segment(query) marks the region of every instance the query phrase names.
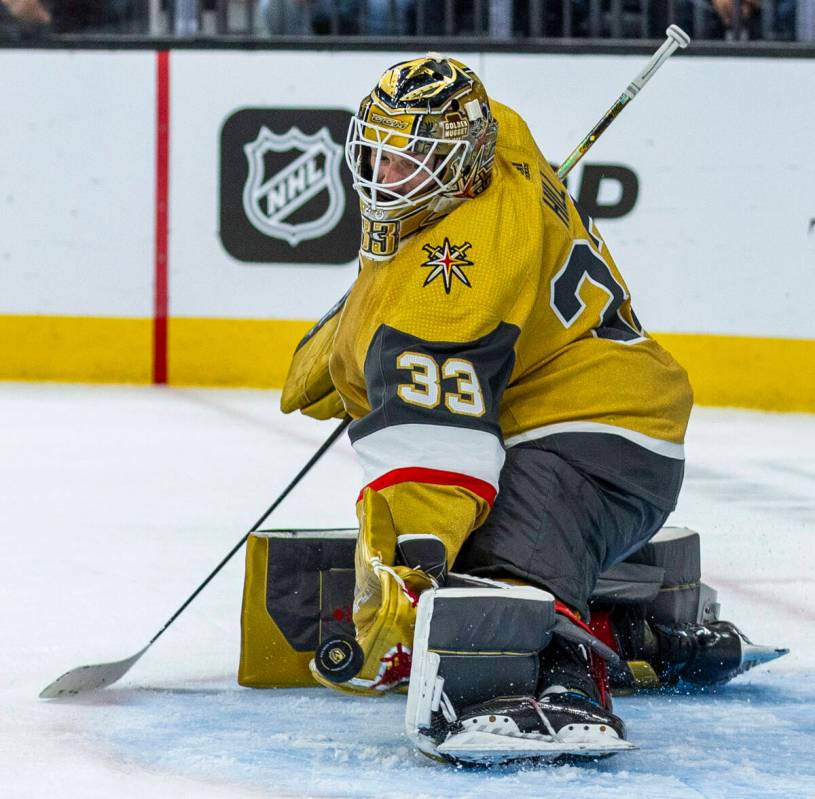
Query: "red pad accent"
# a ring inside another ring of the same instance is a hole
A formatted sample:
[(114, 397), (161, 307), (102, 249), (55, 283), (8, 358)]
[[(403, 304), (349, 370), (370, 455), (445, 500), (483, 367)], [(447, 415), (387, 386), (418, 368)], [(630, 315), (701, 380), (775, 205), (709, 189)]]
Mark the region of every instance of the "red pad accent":
[(411, 650), (404, 647), (401, 642), (396, 645), (395, 650), (392, 650), (392, 654), (387, 654), (380, 658), (380, 662), (385, 664), (385, 669), (382, 675), (372, 687), (376, 688), (380, 686), (391, 686), (410, 679), (412, 660), (412, 655)]
[[(591, 651), (589, 652), (591, 673), (599, 692), (602, 706), (607, 709), (611, 708), (610, 698), (608, 694), (608, 676), (606, 664), (603, 658)], [(605, 640), (601, 635), (597, 634), (593, 628), (582, 621), (577, 614), (559, 600), (555, 600), (555, 610), (585, 631), (593, 635), (617, 651), (616, 644)], [(609, 623), (608, 631), (610, 635), (611, 631)], [(608, 622), (608, 614), (606, 613), (606, 622)]]
[(492, 507), (498, 491), (488, 482), (464, 474), (421, 467), (406, 467), (393, 470), (379, 477), (364, 487), (360, 492), (357, 502), (361, 501), (365, 487), (377, 491), (404, 482), (415, 482), (439, 485), (449, 485), (462, 487), (481, 497)]
[(618, 643), (614, 635), (610, 619), (610, 611), (606, 610), (600, 611), (593, 609), (589, 625), (590, 631), (600, 640), (620, 655)]

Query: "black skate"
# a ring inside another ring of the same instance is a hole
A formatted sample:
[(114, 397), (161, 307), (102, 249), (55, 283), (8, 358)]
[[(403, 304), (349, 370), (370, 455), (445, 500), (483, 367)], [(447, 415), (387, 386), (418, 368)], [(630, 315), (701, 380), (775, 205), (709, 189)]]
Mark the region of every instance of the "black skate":
[(592, 675), (586, 650), (583, 646), (557, 639), (541, 654), (541, 691), (539, 697), (525, 696), (500, 697), (463, 709), (455, 721), (445, 726), (437, 723), (433, 732), (437, 739), (436, 751), (445, 758), (458, 762), (499, 764), (516, 760), (531, 759), (553, 762), (564, 759), (605, 756), (637, 748), (626, 740), (625, 724), (611, 710), (610, 697)]
[(654, 665), (660, 679), (664, 685), (673, 686), (680, 682), (701, 686), (717, 685), (725, 683), (755, 666), (775, 659), (788, 653), (788, 649), (754, 645), (732, 622), (716, 621), (706, 624), (652, 625), (659, 646)]
[(614, 688), (673, 687), (682, 684), (694, 686), (711, 686), (723, 684), (754, 667), (773, 660), (788, 653), (789, 649), (755, 645), (732, 623), (718, 620), (705, 623), (666, 624), (650, 623), (641, 618), (633, 618), (629, 615), (613, 624), (622, 654), (626, 661), (621, 668), (611, 669), (611, 683)]
[(600, 708), (581, 695), (563, 693), (544, 697), (538, 701), (532, 697), (501, 697), (464, 710), (458, 720), (448, 727), (446, 739), (435, 748), (439, 754), (455, 762), (486, 764), (498, 764), (527, 759), (552, 762), (568, 758), (605, 756), (637, 748), (625, 739), (624, 723), (613, 714)]

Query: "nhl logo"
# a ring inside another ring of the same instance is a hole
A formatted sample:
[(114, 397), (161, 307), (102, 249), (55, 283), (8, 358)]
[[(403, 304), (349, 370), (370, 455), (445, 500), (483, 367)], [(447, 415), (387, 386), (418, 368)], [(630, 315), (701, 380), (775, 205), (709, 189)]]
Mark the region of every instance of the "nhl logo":
[[(345, 209), (345, 195), (340, 176), (342, 148), (332, 140), (329, 130), (325, 126), (312, 135), (306, 135), (297, 127), (292, 127), (286, 134), (277, 135), (264, 125), (255, 140), (243, 146), (248, 165), (248, 173), (243, 192), (243, 207), (248, 219), (256, 230), (268, 236), (286, 241), (293, 247), (305, 240), (319, 238), (332, 230), (342, 217)], [(302, 214), (296, 213), (323, 192), (327, 192), (327, 205), (319, 217), (301, 220)], [(272, 174), (266, 174), (266, 158), (269, 153), (294, 155), (290, 161)], [(298, 221), (291, 221), (297, 215)]]
[(233, 259), (252, 264), (323, 264), (350, 265), (356, 261), (360, 243), (360, 205), (349, 200), (355, 195), (350, 172), (343, 165), (343, 144), (352, 114), (349, 110), (336, 108), (266, 108), (239, 108), (224, 119), (219, 138), (219, 237), (226, 253)]

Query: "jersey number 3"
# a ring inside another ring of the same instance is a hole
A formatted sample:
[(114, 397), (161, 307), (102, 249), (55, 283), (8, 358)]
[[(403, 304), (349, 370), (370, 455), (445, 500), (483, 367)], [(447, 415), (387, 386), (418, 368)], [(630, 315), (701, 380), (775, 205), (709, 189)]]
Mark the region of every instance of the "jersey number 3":
[(550, 305), (565, 328), (570, 328), (586, 309), (586, 304), (579, 295), (584, 282), (588, 281), (608, 294), (608, 300), (600, 312), (598, 321), (593, 330), (595, 336), (631, 344), (642, 340), (646, 336), (631, 308), (630, 319), (626, 319), (620, 311), (622, 305), (628, 298), (628, 292), (615, 278), (606, 262), (592, 250), (588, 242), (577, 241), (573, 245), (567, 261), (551, 281), (550, 292)]
[[(396, 357), (396, 367), (400, 370), (410, 370), (412, 382), (398, 385), (397, 394), (404, 402), (430, 409), (437, 407), (443, 399), (445, 406), (450, 412), (463, 415), (481, 417), (486, 410), (481, 386), (472, 363), (466, 359), (454, 357), (446, 359), (440, 367), (436, 360), (427, 354), (411, 351), (405, 351)], [(444, 391), (441, 382), (445, 379), (456, 379), (456, 391)]]

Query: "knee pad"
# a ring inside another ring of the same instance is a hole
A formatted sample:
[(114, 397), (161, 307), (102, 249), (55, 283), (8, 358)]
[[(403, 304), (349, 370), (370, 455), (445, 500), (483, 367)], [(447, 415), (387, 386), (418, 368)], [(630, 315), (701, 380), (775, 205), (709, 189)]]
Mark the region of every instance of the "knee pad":
[(406, 716), (406, 732), (421, 750), (432, 751), (432, 746), (422, 731), (431, 728), (433, 711), (455, 719), (455, 709), (489, 698), (504, 695), (534, 694), (539, 676), (539, 652), (547, 646), (556, 626), (555, 599), (549, 592), (528, 586), (512, 586), (504, 588), (485, 587), (428, 589), (419, 599)]

